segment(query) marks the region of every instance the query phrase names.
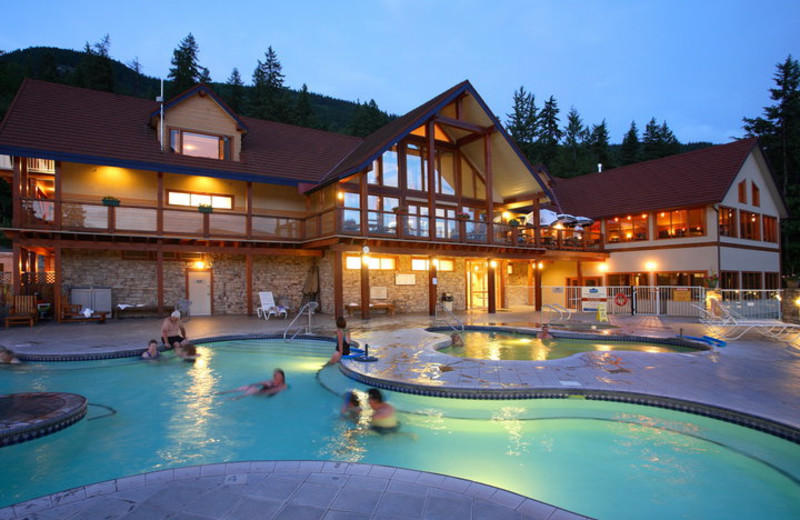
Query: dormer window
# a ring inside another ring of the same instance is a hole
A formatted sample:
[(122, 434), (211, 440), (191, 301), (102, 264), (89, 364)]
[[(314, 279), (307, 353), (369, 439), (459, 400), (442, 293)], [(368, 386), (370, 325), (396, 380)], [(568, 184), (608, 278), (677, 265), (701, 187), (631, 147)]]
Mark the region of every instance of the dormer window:
[(231, 140), (228, 136), (223, 136), (186, 131), (181, 129), (170, 129), (170, 148), (171, 152), (189, 156), (225, 160), (230, 159), (230, 144)]

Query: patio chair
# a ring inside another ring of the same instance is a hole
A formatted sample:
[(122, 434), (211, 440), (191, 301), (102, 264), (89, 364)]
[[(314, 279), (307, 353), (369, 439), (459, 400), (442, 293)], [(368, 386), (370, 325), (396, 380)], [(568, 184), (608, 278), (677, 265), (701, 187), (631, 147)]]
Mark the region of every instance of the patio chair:
[(9, 313), (5, 320), (5, 327), (8, 328), (12, 325), (22, 324), (26, 324), (33, 327), (38, 318), (38, 310), (34, 295), (24, 295), (22, 296), (13, 296)]
[(286, 318), (288, 316), (288, 312), (285, 307), (276, 305), (272, 292), (268, 291), (259, 292), (260, 304), (257, 309), (257, 313), (258, 317), (268, 320), (272, 317)]
[(750, 331), (754, 331), (768, 338), (790, 343), (800, 338), (800, 325), (785, 322), (775, 319), (753, 319), (747, 318), (727, 305), (718, 302), (715, 306), (720, 315), (704, 322), (716, 328), (718, 333), (727, 340), (735, 340), (740, 338)]

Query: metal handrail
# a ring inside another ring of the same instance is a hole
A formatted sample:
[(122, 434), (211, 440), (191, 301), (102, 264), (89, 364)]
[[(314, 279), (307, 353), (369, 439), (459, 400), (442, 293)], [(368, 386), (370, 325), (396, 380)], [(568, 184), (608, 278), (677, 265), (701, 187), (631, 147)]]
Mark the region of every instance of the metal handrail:
[[(437, 302), (435, 310), (435, 321), (440, 321), (452, 329), (457, 332), (463, 332), (465, 328), (464, 324), (455, 316), (453, 312), (445, 307), (442, 302)], [(439, 314), (440, 310), (444, 311), (444, 313), (450, 317), (458, 326), (453, 325), (446, 319), (440, 319)]]
[[(294, 317), (285, 330), (283, 336), (284, 340), (289, 341), (293, 340), (302, 330), (305, 334), (311, 334), (311, 328), (312, 317), (319, 304), (315, 301), (310, 301), (303, 306), (295, 317)], [(308, 322), (306, 327), (297, 329), (291, 337), (287, 337), (291, 328), (294, 324), (304, 313), (307, 310)]]

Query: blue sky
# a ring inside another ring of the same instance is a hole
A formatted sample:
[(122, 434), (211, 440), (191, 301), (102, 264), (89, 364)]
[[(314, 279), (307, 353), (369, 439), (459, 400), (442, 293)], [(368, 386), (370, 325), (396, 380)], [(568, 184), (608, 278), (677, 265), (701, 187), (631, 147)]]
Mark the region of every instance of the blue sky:
[(514, 93), (521, 85), (535, 94), (539, 107), (550, 94), (557, 98), (564, 124), (568, 110), (574, 105), (586, 124), (597, 124), (605, 117), (614, 143), (620, 141), (634, 119), (641, 132), (651, 117), (667, 122), (679, 140), (722, 143), (742, 135), (741, 118), (758, 116), (768, 103), (775, 66), (790, 54), (800, 59), (800, 1), (779, 0), (611, 1), (465, 0), (447, 2), (442, 0), (276, 1), (143, 1), (133, 2), (78, 0), (15, 3), (4, 8), (5, 27), (0, 32), (0, 49), (8, 51), (35, 45), (79, 49), (110, 34), (112, 57), (126, 63), (137, 57), (147, 75), (166, 78), (173, 49), (191, 31), (200, 46), (199, 60), (215, 81), (224, 81), (236, 66), (247, 83), (257, 62), (271, 44), (282, 63), (287, 86), (298, 89), (305, 82), (311, 91), (348, 100), (375, 100), (382, 109), (400, 115), (464, 79), (469, 79), (501, 121), (506, 122)]

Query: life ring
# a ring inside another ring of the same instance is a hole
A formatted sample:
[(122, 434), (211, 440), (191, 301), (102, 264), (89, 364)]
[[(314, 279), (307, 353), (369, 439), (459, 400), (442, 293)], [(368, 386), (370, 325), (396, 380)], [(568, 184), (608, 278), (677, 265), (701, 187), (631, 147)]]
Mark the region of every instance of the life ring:
[(625, 293), (620, 292), (615, 295), (614, 300), (615, 304), (618, 306), (623, 306), (627, 304), (628, 300), (628, 298)]

